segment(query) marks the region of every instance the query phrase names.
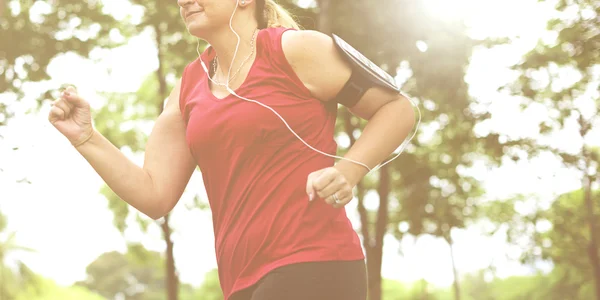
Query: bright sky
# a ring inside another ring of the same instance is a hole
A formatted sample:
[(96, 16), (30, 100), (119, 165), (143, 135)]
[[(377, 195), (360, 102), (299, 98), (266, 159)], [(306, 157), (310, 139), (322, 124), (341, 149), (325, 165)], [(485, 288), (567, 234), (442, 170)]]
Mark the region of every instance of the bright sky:
[[(46, 120), (48, 107), (38, 114), (24, 114), (31, 105), (31, 98), (43, 85), (27, 85), (28, 98), (13, 107), (18, 116), (1, 133), (4, 137), (0, 149), (0, 210), (9, 216), (9, 228), (17, 231), (19, 244), (36, 249), (36, 253), (17, 256), (37, 272), (66, 285), (85, 278), (85, 267), (104, 251), (124, 250), (124, 240), (112, 225), (112, 215), (107, 206), (107, 201), (97, 192), (103, 183), (86, 162)], [(520, 36), (519, 40), (511, 45), (475, 52), (467, 79), (471, 85), (471, 94), (481, 102), (490, 104), (495, 117), (486, 126), (500, 128), (509, 136), (535, 134), (534, 121), (544, 115), (534, 107), (523, 114), (518, 114), (518, 101), (495, 90), (515, 77), (506, 67), (514, 63), (544, 35), (545, 22), (552, 12), (552, 5), (531, 0), (471, 0), (467, 1), (423, 0), (431, 3), (430, 8), (441, 18), (466, 18), (471, 26), (473, 36)], [(53, 83), (72, 82), (95, 107), (104, 102), (96, 93), (100, 91), (136, 91), (144, 78), (157, 67), (154, 45), (150, 36), (144, 33), (124, 47), (110, 51), (96, 51), (93, 55), (97, 63), (68, 54), (56, 58), (48, 68)], [(202, 282), (205, 272), (215, 267), (212, 228), (209, 212), (185, 212), (183, 205), (195, 193), (203, 193), (201, 178), (196, 173), (175, 213), (173, 220), (176, 260), (182, 281), (197, 285)], [(448, 246), (441, 240), (425, 236), (417, 239), (407, 238), (400, 244), (389, 236), (385, 242), (383, 277), (407, 281), (425, 279), (436, 285), (447, 286), (453, 281)], [(557, 194), (577, 188), (579, 184), (577, 177), (549, 158), (541, 158), (529, 163), (510, 164), (483, 177), (490, 198), (507, 197), (514, 193), (534, 194), (546, 203)], [(504, 244), (504, 236), (484, 237), (477, 228), (454, 231), (456, 262), (461, 274), (496, 264), (500, 276), (526, 273), (528, 269), (506, 258), (517, 254), (519, 250)], [(151, 249), (162, 250), (162, 239), (156, 227), (148, 234), (141, 234), (132, 221), (126, 235), (127, 240), (144, 242)], [(124, 1), (107, 1), (111, 12), (124, 13), (130, 8)], [(554, 138), (555, 143), (578, 146), (581, 141), (570, 139), (567, 131)], [(346, 207), (354, 224), (358, 225), (355, 205)], [(376, 199), (369, 199), (368, 204), (376, 207)], [(31, 183), (15, 182), (26, 177)], [(12, 147), (19, 147), (19, 151), (11, 151)], [(135, 157), (136, 161), (141, 164), (141, 157)]]

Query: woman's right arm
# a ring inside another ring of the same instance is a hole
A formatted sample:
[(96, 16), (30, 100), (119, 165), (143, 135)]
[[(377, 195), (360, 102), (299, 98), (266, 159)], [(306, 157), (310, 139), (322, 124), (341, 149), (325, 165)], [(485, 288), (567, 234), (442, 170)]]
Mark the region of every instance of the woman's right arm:
[[(179, 107), (179, 98), (180, 82), (178, 82), (170, 95), (164, 110), (157, 120), (147, 143), (143, 167), (139, 167), (128, 158), (124, 154), (102, 135), (90, 126), (86, 131), (84, 121), (77, 119), (87, 119), (82, 114), (89, 113), (89, 104), (83, 99), (74, 93), (74, 89), (68, 90), (69, 94), (56, 102), (51, 112), (50, 120), (56, 128), (60, 131), (74, 144), (83, 136), (88, 137), (91, 133), (91, 138), (76, 148), (117, 195), (129, 204), (153, 219), (157, 219), (167, 214), (176, 204), (182, 195), (196, 166), (187, 144), (185, 136), (185, 125)], [(64, 112), (61, 120), (60, 115), (56, 108)], [(84, 128), (78, 130), (77, 126)]]

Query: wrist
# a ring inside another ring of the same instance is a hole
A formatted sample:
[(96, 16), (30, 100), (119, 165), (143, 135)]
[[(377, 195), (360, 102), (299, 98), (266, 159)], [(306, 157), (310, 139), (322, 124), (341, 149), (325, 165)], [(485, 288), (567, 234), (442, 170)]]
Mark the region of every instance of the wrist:
[(370, 171), (363, 166), (350, 161), (344, 160), (340, 160), (334, 167), (344, 175), (348, 183), (353, 187), (357, 185), (364, 177)]
[(81, 136), (77, 141), (71, 142), (74, 148), (78, 148), (89, 142), (88, 141), (95, 135), (95, 130), (93, 127), (86, 133), (81, 135)]

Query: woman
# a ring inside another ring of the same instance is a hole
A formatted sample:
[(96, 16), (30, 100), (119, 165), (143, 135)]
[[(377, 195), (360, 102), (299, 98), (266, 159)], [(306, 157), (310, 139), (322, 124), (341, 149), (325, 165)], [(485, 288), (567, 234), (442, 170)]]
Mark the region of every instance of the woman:
[[(330, 37), (314, 31), (299, 30), (291, 17), (272, 0), (178, 0), (181, 14), (190, 34), (207, 41), (211, 46), (186, 68), (172, 92), (148, 140), (143, 167), (138, 167), (92, 127), (89, 105), (70, 86), (53, 106), (48, 119), (73, 144), (117, 195), (144, 214), (156, 220), (168, 213), (178, 202), (196, 166), (201, 168), (214, 220), (215, 246), (221, 286), (226, 299), (242, 300), (293, 299), (366, 300), (366, 276), (363, 251), (343, 208), (353, 197), (352, 189), (370, 170), (396, 149), (407, 136), (414, 124), (413, 110), (405, 97), (374, 87), (349, 108), (352, 113), (369, 121), (361, 136), (342, 160), (335, 164), (332, 158), (314, 151), (288, 130), (292, 129), (310, 146), (330, 154), (335, 154), (337, 146), (333, 138), (337, 104), (333, 100), (351, 76), (351, 69), (337, 51)], [(270, 107), (286, 121), (290, 128), (272, 111), (248, 100), (253, 99)]]

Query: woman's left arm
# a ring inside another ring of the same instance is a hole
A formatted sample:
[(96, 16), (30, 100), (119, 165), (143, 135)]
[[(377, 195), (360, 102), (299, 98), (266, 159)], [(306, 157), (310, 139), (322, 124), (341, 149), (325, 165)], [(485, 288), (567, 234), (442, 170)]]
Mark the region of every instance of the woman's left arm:
[[(354, 106), (348, 108), (353, 114), (368, 121), (360, 137), (348, 151), (345, 158), (364, 163), (372, 169), (379, 164), (401, 145), (413, 128), (415, 121), (413, 109), (408, 99), (398, 93), (378, 87), (372, 87), (364, 95)], [(303, 30), (285, 32), (282, 38), (282, 47), (288, 61), (300, 79), (315, 97), (323, 101), (332, 101), (350, 78), (352, 71), (349, 65), (339, 53), (331, 37), (316, 31)], [(365, 167), (347, 160), (341, 160), (333, 167), (317, 171), (309, 175), (307, 182), (307, 192), (312, 200), (316, 194), (330, 204), (340, 207), (348, 203), (353, 197), (352, 188), (369, 172)], [(334, 204), (333, 193), (340, 201)]]

